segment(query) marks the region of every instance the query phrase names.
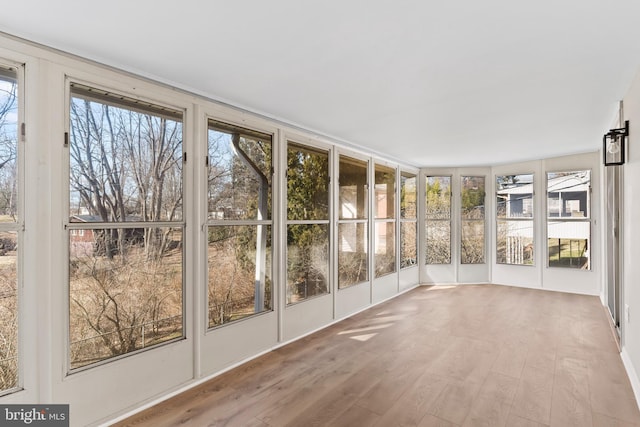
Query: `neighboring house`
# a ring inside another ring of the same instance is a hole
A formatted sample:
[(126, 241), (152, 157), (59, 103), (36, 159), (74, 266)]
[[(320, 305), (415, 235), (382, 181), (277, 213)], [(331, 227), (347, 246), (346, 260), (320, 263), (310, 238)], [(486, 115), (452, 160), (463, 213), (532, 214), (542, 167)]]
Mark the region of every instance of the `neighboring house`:
[(548, 217), (584, 217), (588, 216), (588, 208), (590, 184), (590, 175), (585, 172), (579, 172), (568, 175), (558, 176), (548, 180)]
[(527, 183), (521, 182), (497, 191), (497, 209), (500, 217), (509, 218), (515, 218), (532, 217), (533, 213), (533, 202), (532, 204), (533, 185), (531, 182)]
[[(70, 243), (69, 250), (71, 256), (93, 256), (100, 252), (100, 247), (104, 251), (104, 246), (100, 244), (104, 229), (75, 229), (70, 231)], [(144, 228), (125, 228), (125, 237), (129, 243), (135, 244), (142, 243), (144, 239)], [(78, 223), (104, 223), (102, 217), (95, 215), (72, 215), (69, 222)], [(139, 217), (130, 216), (125, 219), (131, 222), (140, 221)]]
[[(93, 255), (95, 251), (95, 243), (94, 230), (88, 229), (75, 229), (70, 231), (70, 244), (69, 249), (71, 257), (75, 257), (85, 255)], [(79, 223), (93, 223), (102, 222), (102, 217), (95, 215), (74, 215), (70, 217), (70, 222)]]

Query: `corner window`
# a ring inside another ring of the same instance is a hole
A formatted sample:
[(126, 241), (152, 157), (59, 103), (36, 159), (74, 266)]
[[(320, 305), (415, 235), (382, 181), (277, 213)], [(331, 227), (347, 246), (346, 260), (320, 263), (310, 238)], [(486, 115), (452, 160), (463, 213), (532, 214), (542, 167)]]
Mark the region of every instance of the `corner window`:
[(401, 174), (400, 209), (400, 257), (401, 269), (415, 266), (417, 262), (417, 178), (415, 174), (403, 172)]
[(591, 171), (586, 170), (567, 172), (547, 172), (547, 229), (548, 251), (548, 266), (590, 270), (590, 242), (591, 220), (590, 202), (591, 192)]
[(380, 277), (392, 273), (396, 271), (396, 225), (395, 216), (396, 173), (395, 169), (381, 165), (375, 164), (375, 183), (374, 192), (375, 198), (374, 202), (375, 214), (374, 226), (375, 232), (374, 248), (375, 258), (375, 276)]
[(426, 264), (451, 264), (451, 176), (426, 176)]
[(496, 259), (498, 264), (523, 265), (534, 265), (534, 186), (534, 174), (519, 174), (517, 175), (504, 175), (496, 176), (496, 221), (497, 225), (496, 244)]
[(481, 264), (485, 262), (485, 177), (473, 176), (461, 176), (461, 264)]
[(368, 243), (368, 162), (341, 155), (339, 161), (339, 202), (338, 209), (339, 213), (338, 226), (338, 288), (344, 288), (369, 280)]
[(329, 151), (320, 150), (289, 142), (287, 152), (287, 282), (286, 299), (288, 304), (304, 300), (311, 297), (329, 293)]
[(19, 387), (18, 338), (18, 295), (19, 271), (18, 267), (19, 257), (19, 243), (22, 233), (21, 226), (22, 222), (20, 205), (22, 196), (19, 192), (22, 171), (20, 166), (21, 152), (19, 145), (19, 125), (20, 121), (18, 76), (17, 69), (0, 66), (0, 296), (0, 386), (0, 394)]
[(220, 122), (208, 120), (208, 218), (207, 222), (208, 320), (209, 327), (218, 326), (264, 312), (272, 310), (272, 224), (272, 135)]
[(184, 337), (183, 320), (183, 190), (182, 186), (183, 152), (182, 112), (174, 110), (77, 84), (72, 84), (69, 119), (69, 209), (66, 227), (69, 246), (69, 344), (70, 368), (75, 369)]

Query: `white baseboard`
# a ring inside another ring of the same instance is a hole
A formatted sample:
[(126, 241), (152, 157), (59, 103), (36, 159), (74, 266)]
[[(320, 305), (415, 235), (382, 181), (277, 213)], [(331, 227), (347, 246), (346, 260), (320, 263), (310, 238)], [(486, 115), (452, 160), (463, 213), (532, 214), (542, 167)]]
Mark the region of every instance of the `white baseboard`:
[(640, 409), (640, 379), (627, 352), (625, 347), (623, 347), (621, 353), (621, 357), (629, 378), (631, 383), (634, 394), (636, 399), (636, 403)]

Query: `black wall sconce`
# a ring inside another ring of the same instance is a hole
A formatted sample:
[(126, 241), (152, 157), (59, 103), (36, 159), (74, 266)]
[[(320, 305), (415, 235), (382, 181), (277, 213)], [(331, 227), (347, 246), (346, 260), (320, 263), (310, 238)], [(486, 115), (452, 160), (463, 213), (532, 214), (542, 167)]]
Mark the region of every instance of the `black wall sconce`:
[(604, 165), (607, 166), (621, 165), (625, 163), (625, 157), (629, 132), (629, 121), (627, 120), (624, 128), (611, 129), (610, 131), (603, 136), (603, 153)]

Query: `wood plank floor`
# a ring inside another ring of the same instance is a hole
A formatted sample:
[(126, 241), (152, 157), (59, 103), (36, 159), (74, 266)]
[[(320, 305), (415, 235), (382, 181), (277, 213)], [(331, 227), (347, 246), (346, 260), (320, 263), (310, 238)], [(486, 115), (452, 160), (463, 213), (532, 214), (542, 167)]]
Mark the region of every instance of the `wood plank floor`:
[(640, 426), (640, 413), (609, 327), (605, 312), (598, 298), (593, 297), (493, 285), (465, 285), (450, 287), (421, 287), (261, 357), (121, 422), (117, 426), (406, 426), (558, 426), (563, 427)]

